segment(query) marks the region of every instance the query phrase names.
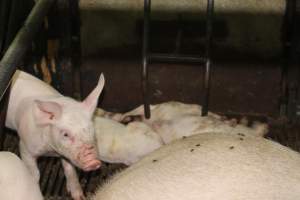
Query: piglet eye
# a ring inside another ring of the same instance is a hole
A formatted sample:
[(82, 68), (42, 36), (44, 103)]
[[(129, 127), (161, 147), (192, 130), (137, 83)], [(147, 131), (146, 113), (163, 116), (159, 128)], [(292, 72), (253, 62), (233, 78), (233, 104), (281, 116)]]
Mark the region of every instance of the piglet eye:
[(69, 137), (69, 133), (65, 131), (61, 131), (61, 133), (64, 137), (68, 138), (66, 137)]

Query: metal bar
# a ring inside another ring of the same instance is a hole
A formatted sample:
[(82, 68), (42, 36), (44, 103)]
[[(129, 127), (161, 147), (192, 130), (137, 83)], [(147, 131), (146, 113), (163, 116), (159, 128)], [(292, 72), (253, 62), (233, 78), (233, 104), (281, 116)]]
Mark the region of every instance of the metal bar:
[(170, 54), (158, 54), (154, 53), (149, 55), (149, 62), (173, 62), (190, 63), (204, 63), (206, 62), (206, 58), (197, 56), (190, 55), (186, 55)]
[(4, 1), (0, 1), (0, 60), (4, 52), (4, 46), (6, 38), (8, 26), (9, 17), (10, 13), (10, 9), (12, 2), (13, 1), (7, 0), (2, 0)]
[(145, 116), (147, 119), (151, 117), (149, 100), (148, 83), (148, 65), (149, 57), (148, 53), (149, 35), (149, 28), (151, 5), (151, 0), (144, 0), (144, 23), (143, 32), (144, 30), (143, 37), (143, 51), (142, 70), (142, 86), (143, 94), (144, 108), (144, 112)]
[(0, 100), (3, 98), (4, 94), (8, 87), (10, 83), (12, 75), (13, 75), (17, 68), (17, 65), (20, 61), (24, 55), (27, 48), (31, 43), (38, 29), (42, 23), (46, 15), (54, 0), (39, 0), (36, 4), (32, 10), (10, 46), (9, 47), (0, 63)]
[(9, 95), (9, 92), (4, 96), (3, 101), (0, 102), (0, 151), (6, 150), (4, 148), (4, 142), (6, 138), (5, 130), (6, 131), (4, 128), (5, 126), (5, 121), (6, 117), (8, 104), (9, 98), (8, 99)]
[(286, 3), (286, 8), (284, 18), (282, 36), (283, 53), (282, 55), (284, 59), (281, 65), (281, 80), (280, 84), (281, 88), (280, 103), (280, 108), (279, 112), (280, 116), (287, 116), (288, 112), (287, 107), (288, 109), (288, 86), (289, 82), (288, 78), (289, 72), (291, 65), (290, 58), (291, 60), (290, 54), (291, 56), (291, 39), (294, 20), (295, 10), (296, 6), (294, 0), (287, 0)]
[(10, 12), (9, 15), (7, 27), (5, 31), (6, 34), (5, 39), (3, 46), (3, 53), (6, 51), (16, 35), (18, 31), (24, 20), (24, 18), (29, 12), (26, 15), (25, 11), (24, 0), (11, 0)]
[(214, 0), (208, 0), (207, 3), (207, 10), (206, 29), (206, 58), (207, 58), (205, 66), (204, 85), (204, 91), (202, 112), (202, 116), (206, 116), (208, 114), (209, 94), (210, 86), (211, 66), (211, 50), (212, 36), (213, 24)]
[(71, 9), (71, 13), (73, 28), (71, 48), (72, 48), (72, 59), (74, 70), (73, 76), (74, 86), (74, 97), (79, 100), (81, 99), (82, 95), (82, 91), (83, 91), (80, 77), (81, 77), (81, 42), (81, 37), (80, 32), (81, 34), (80, 23), (80, 15), (79, 0), (70, 0)]

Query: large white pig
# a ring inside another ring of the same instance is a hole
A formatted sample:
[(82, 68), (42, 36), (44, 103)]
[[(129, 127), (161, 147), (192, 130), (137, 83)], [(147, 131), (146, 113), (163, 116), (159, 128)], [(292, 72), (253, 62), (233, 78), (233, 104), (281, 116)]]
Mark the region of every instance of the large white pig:
[(164, 146), (115, 176), (98, 190), (91, 200), (159, 200), (260, 200), (293, 200), (300, 199), (300, 157), (299, 153), (272, 141), (260, 137), (256, 137), (249, 134), (207, 133), (193, 136), (174, 142)]
[(15, 154), (8, 152), (0, 152), (0, 200), (22, 200), (26, 199), (31, 200), (44, 200), (39, 187), (38, 183), (34, 179), (29, 171), (25, 165)]
[(104, 86), (104, 76), (101, 74), (98, 84), (95, 88), (83, 102), (79, 102), (71, 98), (64, 96), (47, 84), (31, 75), (21, 71), (17, 71), (14, 75), (9, 100), (6, 122), (7, 127), (17, 131), (20, 138), (20, 145), (19, 143), (21, 157), (24, 162), (38, 183), (40, 175), (37, 165), (37, 158), (43, 155), (50, 156), (63, 156), (62, 163), (67, 181), (67, 188), (73, 198), (77, 200), (83, 199), (84, 196), (78, 180), (74, 165), (86, 171), (93, 170), (99, 168), (101, 164), (97, 157), (97, 151), (95, 145), (94, 129), (92, 121), (92, 117), (98, 101), (98, 98)]

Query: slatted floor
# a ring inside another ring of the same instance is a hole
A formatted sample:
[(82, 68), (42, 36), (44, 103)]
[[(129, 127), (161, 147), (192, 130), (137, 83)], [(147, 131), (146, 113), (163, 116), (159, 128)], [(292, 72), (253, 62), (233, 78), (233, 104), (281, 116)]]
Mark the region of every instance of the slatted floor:
[[(41, 175), (40, 184), (43, 194), (46, 198), (46, 200), (72, 200), (66, 190), (65, 179), (63, 171), (60, 160), (58, 158), (50, 157), (41, 157), (38, 162)], [(101, 168), (95, 171), (86, 173), (78, 169), (78, 173), (83, 190), (87, 195), (95, 191), (96, 187), (102, 183), (108, 178), (119, 170), (124, 168), (127, 166), (120, 164), (113, 164), (103, 163)], [(3, 150), (12, 152), (19, 155), (18, 142), (18, 138), (15, 132), (7, 130), (5, 135), (0, 136), (0, 149)]]
[[(71, 199), (66, 190), (64, 174), (62, 169), (61, 164), (58, 158), (46, 158), (44, 157), (39, 160), (39, 166), (41, 173), (41, 178), (40, 183), (42, 190), (42, 192), (46, 198), (46, 200), (67, 200)], [(290, 147), (295, 150), (300, 152), (300, 125), (288, 125), (284, 122), (276, 121), (272, 121), (271, 124), (270, 133), (266, 137), (273, 140), (277, 141), (282, 144)], [(94, 191), (98, 185), (102, 183), (113, 174), (126, 167), (124, 165), (116, 164), (110, 164), (104, 163), (100, 169), (96, 171), (87, 173), (83, 173), (82, 171), (78, 171), (80, 182), (84, 191), (87, 195)], [(18, 138), (15, 132), (7, 130), (5, 135), (0, 136), (0, 149), (13, 152), (19, 155), (18, 148)]]

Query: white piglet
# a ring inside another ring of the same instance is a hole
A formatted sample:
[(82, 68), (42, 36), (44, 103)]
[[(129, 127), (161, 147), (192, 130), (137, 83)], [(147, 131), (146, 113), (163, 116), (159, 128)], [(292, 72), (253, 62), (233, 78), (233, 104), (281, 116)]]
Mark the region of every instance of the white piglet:
[(279, 144), (260, 137), (256, 137), (249, 134), (244, 135), (223, 133), (205, 133), (189, 137), (169, 144), (162, 147), (117, 175), (100, 188), (90, 200), (201, 200), (291, 200), (295, 200), (300, 199), (300, 157), (299, 153), (292, 150)]
[(96, 139), (97, 141), (99, 158), (104, 161), (111, 163), (123, 163), (127, 165), (130, 165), (141, 159), (143, 157), (163, 145), (161, 138), (148, 125), (142, 122), (132, 122), (127, 125), (122, 124), (114, 120), (101, 117), (95, 115), (94, 119)]
[(239, 135), (249, 134), (260, 137), (263, 137), (268, 131), (268, 125), (264, 123), (256, 122), (250, 127), (243, 124), (234, 124), (229, 120), (221, 120), (211, 116), (187, 115), (182, 115), (184, 116), (179, 116), (171, 120), (154, 121), (152, 124), (153, 129), (160, 135), (164, 143), (169, 143), (177, 139), (198, 134), (210, 132), (219, 132), (231, 134), (241, 134)]
[[(167, 102), (152, 106), (152, 115), (150, 119), (145, 119), (139, 115), (143, 111), (141, 106), (130, 112), (124, 114), (107, 112), (101, 109), (97, 109), (94, 122), (99, 154), (99, 158), (104, 161), (112, 163), (122, 163), (130, 165), (161, 146), (183, 137), (210, 132), (219, 132), (231, 134), (241, 134), (239, 135), (250, 134), (260, 137), (264, 136), (268, 131), (268, 125), (264, 123), (255, 122), (252, 126), (248, 126), (248, 121), (244, 119), (239, 123), (235, 120), (226, 120), (211, 112), (208, 116), (201, 117), (201, 106), (197, 105), (180, 103), (181, 102)], [(122, 124), (117, 121), (126, 121), (127, 125)], [(139, 121), (134, 121), (136, 116)]]
[[(195, 104), (188, 104), (175, 101), (168, 101), (170, 102), (166, 102), (154, 105), (150, 105), (151, 114), (151, 118), (149, 119), (144, 118), (144, 109), (143, 105), (139, 106), (136, 108), (130, 111), (123, 114), (121, 113), (114, 113), (105, 111), (99, 108), (97, 109), (97, 113), (100, 117), (100, 115), (104, 117), (113, 119), (117, 121), (130, 121), (130, 117), (133, 116), (140, 116), (142, 119), (142, 121), (150, 125), (155, 121), (170, 120), (171, 120), (179, 116), (186, 115), (198, 115), (200, 116), (202, 112), (202, 106)], [(210, 112), (208, 112), (208, 116), (210, 116), (214, 117), (221, 120), (221, 116), (218, 115)]]
[(31, 200), (44, 200), (39, 187), (38, 183), (34, 179), (29, 171), (25, 165), (15, 154), (8, 152), (0, 152), (0, 200), (22, 200), (26, 199)]
[(51, 156), (63, 156), (62, 163), (67, 181), (67, 188), (74, 200), (79, 200), (85, 198), (79, 183), (74, 165), (86, 171), (94, 170), (100, 167), (101, 162), (98, 158), (95, 141), (94, 129), (92, 119), (99, 97), (104, 85), (104, 76), (101, 75), (98, 83), (95, 88), (83, 102), (79, 102), (71, 98), (64, 96), (49, 85), (29, 74), (22, 71), (17, 71), (13, 78), (8, 107), (6, 122), (7, 127), (17, 131), (20, 138), (20, 153), (22, 159), (38, 183), (40, 175), (37, 165), (37, 158), (42, 155)]

